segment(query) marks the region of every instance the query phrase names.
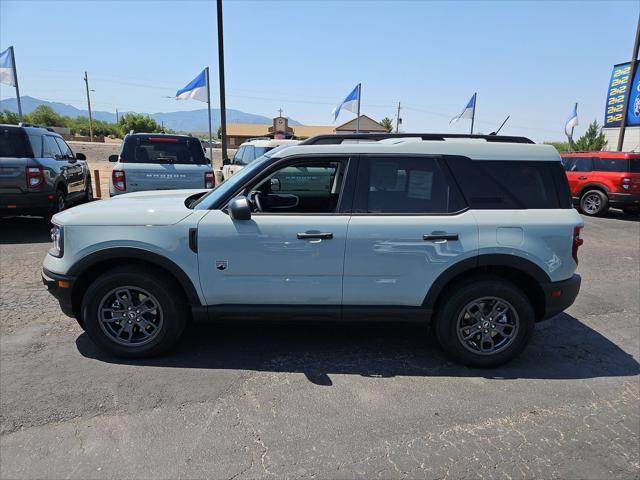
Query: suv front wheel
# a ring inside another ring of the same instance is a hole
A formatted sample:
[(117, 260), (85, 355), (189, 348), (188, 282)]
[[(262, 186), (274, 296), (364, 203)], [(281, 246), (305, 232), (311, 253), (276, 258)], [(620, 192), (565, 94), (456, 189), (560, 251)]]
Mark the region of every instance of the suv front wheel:
[(529, 342), (533, 332), (535, 320), (534, 312), (529, 299), (521, 290), (511, 283), (496, 277), (478, 277), (456, 288), (444, 301), (437, 314), (435, 331), (440, 345), (453, 360), (474, 367), (494, 367), (507, 362), (519, 355)]
[(83, 298), (82, 311), (83, 324), (89, 337), (104, 351), (120, 357), (137, 358), (153, 356), (166, 351), (178, 341), (185, 327), (187, 316), (186, 300), (175, 294), (180, 288), (172, 279), (161, 272), (147, 271), (144, 274), (130, 268), (120, 268), (108, 272), (99, 277), (88, 289)]

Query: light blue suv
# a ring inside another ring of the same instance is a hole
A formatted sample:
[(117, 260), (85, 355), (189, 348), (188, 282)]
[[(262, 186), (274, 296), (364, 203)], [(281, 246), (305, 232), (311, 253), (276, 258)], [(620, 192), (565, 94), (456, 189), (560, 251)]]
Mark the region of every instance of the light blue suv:
[(105, 351), (124, 357), (145, 357), (166, 351), (178, 341), (188, 321), (257, 320), (279, 319), (414, 322), (432, 325), (443, 349), (456, 361), (482, 367), (496, 366), (517, 356), (531, 340), (535, 322), (554, 316), (572, 304), (580, 288), (580, 277), (575, 274), (582, 219), (572, 207), (567, 183), (557, 151), (551, 146), (537, 145), (524, 138), (481, 136), (463, 138), (424, 135), (404, 138), (400, 136), (339, 144), (340, 135), (314, 145), (314, 139), (262, 156), (212, 191), (196, 190), (137, 192), (71, 209), (54, 217), (53, 246), (43, 263), (43, 281), (67, 314), (76, 318), (93, 341)]

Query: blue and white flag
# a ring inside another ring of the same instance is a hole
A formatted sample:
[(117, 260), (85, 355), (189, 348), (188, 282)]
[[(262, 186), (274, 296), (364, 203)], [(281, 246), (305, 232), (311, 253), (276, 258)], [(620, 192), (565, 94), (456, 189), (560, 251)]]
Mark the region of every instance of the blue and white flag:
[(334, 121), (336, 120), (339, 114), (341, 109), (344, 109), (355, 113), (359, 113), (358, 110), (359, 106), (360, 94), (360, 84), (358, 84), (344, 100), (337, 106), (333, 110), (334, 117)]
[(570, 115), (567, 120), (565, 126), (565, 133), (567, 137), (571, 137), (572, 135), (572, 129), (579, 124), (578, 122), (577, 109), (578, 103), (575, 103), (575, 104)]
[(0, 83), (10, 85), (15, 87), (16, 85), (15, 65), (14, 65), (11, 52), (12, 47), (9, 47), (4, 51), (0, 53)]
[(473, 95), (464, 109), (460, 114), (451, 119), (450, 124), (456, 122), (460, 119), (464, 118), (468, 119), (472, 119), (474, 117), (475, 109), (476, 94)]
[(196, 78), (183, 88), (176, 92), (176, 99), (180, 100), (191, 99), (207, 102), (208, 101), (206, 72), (204, 69)]

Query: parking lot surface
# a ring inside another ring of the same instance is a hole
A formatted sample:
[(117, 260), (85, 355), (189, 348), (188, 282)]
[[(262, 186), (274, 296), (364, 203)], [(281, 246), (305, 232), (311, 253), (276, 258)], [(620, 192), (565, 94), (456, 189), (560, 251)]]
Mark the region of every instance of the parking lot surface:
[(447, 361), (424, 328), (387, 326), (291, 325), (193, 326), (177, 350), (165, 357), (146, 361), (122, 361), (99, 353), (73, 319), (64, 316), (40, 282), (40, 264), (49, 247), (48, 227), (42, 220), (22, 218), (0, 220), (0, 478), (8, 478), (427, 478), (638, 478), (640, 474), (640, 223), (613, 210), (607, 218), (586, 218), (578, 269), (584, 281), (577, 303), (565, 313), (537, 326), (533, 341), (524, 354), (509, 365), (491, 370), (468, 369)]

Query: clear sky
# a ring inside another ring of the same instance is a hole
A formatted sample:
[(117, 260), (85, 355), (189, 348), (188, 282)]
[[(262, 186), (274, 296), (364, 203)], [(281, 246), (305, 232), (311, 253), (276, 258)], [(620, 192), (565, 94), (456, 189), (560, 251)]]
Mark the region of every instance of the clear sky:
[[(603, 122), (606, 89), (613, 64), (630, 60), (640, 1), (525, 2), (519, 1), (471, 2), (385, 1), (224, 1), (227, 107), (273, 117), (281, 106), (287, 115), (305, 124), (332, 124), (331, 110), (359, 82), (363, 83), (362, 112), (375, 118), (394, 117), (396, 104), (401, 100), (404, 131), (469, 132), (468, 119), (449, 126), (449, 119), (463, 109), (473, 92), (478, 91), (476, 130), (488, 134), (510, 113), (511, 119), (501, 134), (527, 135), (538, 141), (563, 139), (563, 125), (574, 101), (579, 103), (579, 135), (593, 119)], [(212, 66), (212, 101), (218, 105), (215, 1), (58, 1), (0, 0), (0, 51), (14, 44), (22, 94), (85, 108), (84, 70), (89, 72), (94, 110), (152, 112), (204, 108), (201, 102), (164, 99), (186, 84), (206, 65)], [(1, 98), (14, 96), (11, 86), (0, 86)], [(349, 111), (339, 116), (337, 125), (354, 117)]]

